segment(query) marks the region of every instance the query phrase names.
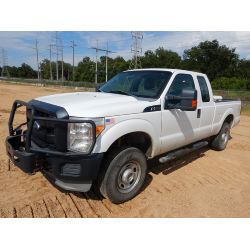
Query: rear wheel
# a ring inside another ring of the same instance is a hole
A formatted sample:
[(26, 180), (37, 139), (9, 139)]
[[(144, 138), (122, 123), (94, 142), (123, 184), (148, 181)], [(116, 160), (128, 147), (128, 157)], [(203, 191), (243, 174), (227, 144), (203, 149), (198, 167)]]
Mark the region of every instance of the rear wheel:
[(225, 149), (227, 145), (230, 135), (230, 124), (226, 122), (225, 122), (222, 127), (219, 133), (212, 139), (211, 144), (211, 148), (218, 151), (221, 151)]
[(122, 203), (131, 199), (137, 195), (140, 191), (143, 185), (146, 176), (147, 168), (147, 164), (145, 156), (139, 149), (132, 147), (123, 147), (114, 149), (110, 152), (106, 159), (106, 166), (100, 178), (99, 183), (99, 188), (102, 195), (106, 198), (110, 199), (114, 203)]

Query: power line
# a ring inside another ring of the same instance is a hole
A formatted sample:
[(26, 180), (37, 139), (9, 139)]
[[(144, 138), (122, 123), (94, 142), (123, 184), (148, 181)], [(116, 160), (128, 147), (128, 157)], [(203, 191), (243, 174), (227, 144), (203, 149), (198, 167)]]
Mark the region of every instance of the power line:
[(141, 68), (141, 62), (140, 57), (142, 53), (142, 46), (143, 32), (138, 32), (138, 31), (136, 32), (131, 32), (132, 38), (132, 44), (131, 51), (133, 54), (133, 56), (130, 65), (130, 69), (134, 69)]

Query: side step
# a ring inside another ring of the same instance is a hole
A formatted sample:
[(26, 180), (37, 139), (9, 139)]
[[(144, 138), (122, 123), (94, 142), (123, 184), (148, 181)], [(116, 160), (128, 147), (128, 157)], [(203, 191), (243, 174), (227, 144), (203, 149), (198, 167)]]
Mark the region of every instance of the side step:
[(181, 149), (178, 149), (174, 151), (169, 153), (165, 156), (161, 157), (159, 160), (160, 163), (164, 163), (171, 160), (175, 159), (183, 155), (187, 154), (191, 152), (199, 149), (203, 147), (208, 145), (208, 143), (207, 141), (203, 141), (191, 145)]

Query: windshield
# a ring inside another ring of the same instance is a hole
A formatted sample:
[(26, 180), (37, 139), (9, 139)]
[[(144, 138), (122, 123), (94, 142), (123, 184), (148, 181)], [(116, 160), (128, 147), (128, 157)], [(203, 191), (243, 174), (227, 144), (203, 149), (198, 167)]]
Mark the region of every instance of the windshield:
[(147, 98), (158, 98), (164, 89), (170, 78), (173, 72), (167, 71), (154, 71), (146, 70), (144, 71), (131, 71), (123, 72), (117, 75), (111, 79), (99, 89), (99, 91), (108, 93), (112, 93), (128, 95)]

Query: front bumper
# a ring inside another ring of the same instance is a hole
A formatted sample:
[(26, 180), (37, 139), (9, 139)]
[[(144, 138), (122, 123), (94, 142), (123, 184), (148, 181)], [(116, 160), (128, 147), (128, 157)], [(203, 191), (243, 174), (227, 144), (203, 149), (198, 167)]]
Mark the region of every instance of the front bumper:
[(8, 136), (6, 139), (6, 148), (7, 154), (15, 166), (16, 166), (26, 173), (31, 175), (37, 171), (42, 171), (45, 175), (51, 181), (56, 185), (65, 190), (72, 191), (87, 192), (91, 187), (92, 181), (96, 179), (98, 175), (103, 156), (103, 153), (86, 155), (83, 156), (62, 154), (59, 156), (49, 152), (45, 153), (37, 152), (26, 152), (23, 144), (21, 140), (21, 136)]
[[(35, 108), (27, 103), (20, 101), (15, 101), (12, 108), (9, 121), (9, 131), (10, 135), (6, 139), (6, 150), (7, 154), (13, 163), (23, 171), (28, 174), (32, 174), (38, 171), (42, 171), (48, 178), (54, 182), (54, 184), (65, 190), (85, 192), (89, 190), (93, 181), (97, 178), (103, 156), (103, 154), (77, 153), (65, 151), (65, 152), (49, 148), (41, 148), (32, 141), (32, 135), (33, 125), (35, 121), (40, 120), (54, 122), (57, 126), (63, 123), (74, 122), (83, 122), (79, 120), (74, 121), (56, 116), (55, 118), (40, 117), (35, 115)], [(13, 124), (14, 116), (17, 108), (22, 106), (26, 106), (33, 110), (28, 123), (25, 123), (20, 125), (14, 129)], [(93, 134), (95, 139), (95, 125), (92, 121), (84, 120), (84, 122), (92, 123), (93, 127)], [(25, 125), (27, 124), (27, 130), (23, 131), (21, 130), (21, 126)]]

